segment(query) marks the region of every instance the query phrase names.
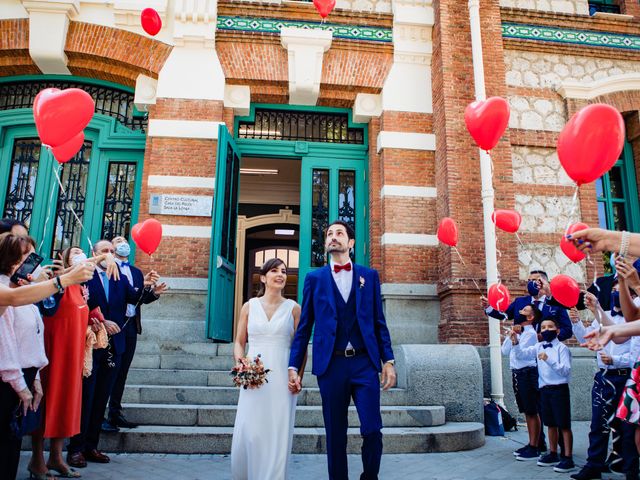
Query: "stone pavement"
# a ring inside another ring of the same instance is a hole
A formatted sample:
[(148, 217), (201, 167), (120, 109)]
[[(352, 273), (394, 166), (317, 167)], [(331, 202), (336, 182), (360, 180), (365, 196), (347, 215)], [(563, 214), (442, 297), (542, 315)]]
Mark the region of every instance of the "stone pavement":
[[(487, 437), (485, 446), (475, 450), (454, 453), (424, 454), (383, 455), (380, 478), (385, 479), (419, 480), (508, 479), (528, 480), (533, 479), (569, 479), (569, 474), (557, 474), (550, 468), (539, 467), (533, 462), (516, 462), (511, 452), (527, 442), (526, 427), (520, 426), (518, 432), (507, 433), (507, 437)], [(90, 464), (88, 468), (80, 470), (86, 480), (231, 480), (229, 455), (174, 455), (152, 454), (120, 454), (111, 456), (112, 462), (107, 465)], [(290, 478), (302, 478), (309, 480), (326, 478), (326, 461), (324, 456), (314, 455), (293, 455)], [(588, 422), (573, 423), (575, 460), (578, 465), (584, 464), (588, 439)], [(358, 479), (361, 471), (359, 455), (349, 455), (351, 479)], [(30, 454), (23, 452), (18, 479), (28, 479), (27, 465)]]

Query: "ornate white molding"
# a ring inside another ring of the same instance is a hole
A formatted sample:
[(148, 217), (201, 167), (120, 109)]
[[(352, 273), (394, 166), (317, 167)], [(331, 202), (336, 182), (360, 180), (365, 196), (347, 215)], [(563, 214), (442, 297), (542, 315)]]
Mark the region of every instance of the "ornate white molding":
[(302, 105), (316, 105), (319, 95), (322, 70), (323, 54), (330, 48), (332, 41), (332, 32), (323, 30), (303, 29), (291, 27), (286, 27), (281, 30), (281, 45), (288, 50), (289, 101), (288, 103)]
[(564, 81), (557, 90), (560, 95), (565, 98), (590, 100), (596, 97), (607, 94), (624, 91), (640, 90), (640, 74), (635, 72), (612, 76), (591, 82)]
[(160, 187), (183, 188), (200, 188), (213, 190), (215, 187), (215, 177), (205, 177), (183, 176), (159, 175), (149, 175), (147, 182), (149, 187)]
[(421, 198), (437, 198), (437, 189), (434, 187), (423, 187), (399, 185), (384, 185), (380, 191), (380, 198), (389, 197), (398, 197)]
[(215, 37), (217, 14), (217, 0), (208, 0), (195, 2), (192, 0), (175, 0), (174, 13), (174, 41), (177, 46), (197, 46), (215, 49)]
[(41, 0), (22, 0), (22, 4), (29, 15), (29, 49), (30, 55), (34, 62), (44, 74), (61, 74), (70, 75), (71, 73), (67, 67), (68, 60), (64, 51), (70, 18), (78, 15), (80, 7), (80, 0), (57, 0), (53, 1)]
[(247, 116), (250, 112), (251, 94), (249, 86), (239, 85), (225, 85), (224, 100), (224, 107), (234, 108), (234, 113), (239, 116)]
[(372, 117), (379, 117), (382, 112), (382, 99), (380, 94), (369, 94), (359, 93), (356, 97), (353, 109), (353, 121), (359, 123), (368, 123)]
[(175, 120), (154, 119), (149, 120), (148, 137), (159, 137), (182, 138), (218, 140), (218, 126), (225, 122), (209, 121)]
[(381, 245), (396, 245), (419, 246), (424, 246), (433, 247), (438, 245), (439, 241), (436, 235), (424, 234), (394, 233), (384, 233), (381, 237)]
[(377, 151), (379, 152), (386, 148), (397, 149), (431, 151), (435, 151), (436, 147), (436, 138), (434, 134), (429, 134), (387, 131), (382, 131), (378, 133), (377, 142)]
[(148, 111), (148, 106), (156, 104), (157, 85), (158, 81), (143, 74), (139, 74), (136, 80), (136, 84), (134, 98), (134, 104), (137, 109), (141, 111)]

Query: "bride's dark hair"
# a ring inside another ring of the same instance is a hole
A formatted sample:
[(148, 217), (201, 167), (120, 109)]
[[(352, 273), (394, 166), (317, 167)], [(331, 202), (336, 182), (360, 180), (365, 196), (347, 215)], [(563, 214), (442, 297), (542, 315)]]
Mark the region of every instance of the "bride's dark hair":
[[(259, 272), (260, 276), (265, 276), (269, 271), (282, 265), (286, 266), (285, 262), (278, 258), (273, 258), (266, 261), (262, 266)], [(256, 296), (259, 297), (263, 296), (265, 293), (265, 284), (261, 282)]]

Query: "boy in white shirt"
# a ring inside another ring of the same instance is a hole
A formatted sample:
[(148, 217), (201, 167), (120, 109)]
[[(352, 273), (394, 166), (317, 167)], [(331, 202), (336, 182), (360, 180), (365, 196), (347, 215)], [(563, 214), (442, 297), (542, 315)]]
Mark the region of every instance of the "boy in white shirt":
[[(512, 343), (511, 336), (507, 334), (502, 345), (502, 355), (509, 356), (513, 388), (519, 412), (525, 415), (529, 437), (529, 443), (513, 453), (518, 461), (536, 460), (540, 454), (539, 448), (541, 425), (539, 414), (539, 396), (537, 363), (535, 359), (521, 360), (517, 358)], [(542, 312), (531, 305), (527, 305), (518, 312), (520, 315), (515, 317), (513, 328), (510, 333), (516, 333), (520, 348), (530, 347), (538, 343), (537, 334), (533, 325), (537, 324), (542, 317)]]
[[(523, 361), (536, 359), (538, 367), (538, 383), (540, 390), (542, 423), (548, 427), (549, 445), (549, 453), (540, 457), (537, 463), (540, 466), (554, 466), (554, 471), (564, 473), (572, 471), (575, 467), (572, 457), (573, 436), (571, 429), (571, 414), (569, 384), (571, 372), (571, 354), (568, 348), (558, 340), (558, 326), (554, 318), (549, 318), (542, 321), (540, 331), (543, 340), (530, 347), (522, 348), (519, 344), (517, 336), (513, 333), (511, 337), (514, 348), (516, 358)], [(565, 455), (559, 457), (557, 452), (560, 433), (563, 438)]]

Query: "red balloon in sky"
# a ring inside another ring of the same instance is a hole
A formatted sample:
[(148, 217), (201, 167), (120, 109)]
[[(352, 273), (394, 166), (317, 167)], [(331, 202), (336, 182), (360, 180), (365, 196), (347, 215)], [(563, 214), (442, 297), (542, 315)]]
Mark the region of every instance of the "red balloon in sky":
[(159, 33), (162, 27), (162, 21), (158, 13), (155, 9), (151, 8), (145, 8), (141, 13), (141, 24), (146, 33), (154, 37), (158, 33)]
[(448, 217), (444, 217), (441, 221), (438, 228), (437, 234), (437, 238), (442, 242), (452, 247), (456, 246), (458, 242), (458, 231), (457, 226), (454, 220)]
[(498, 209), (493, 212), (492, 216), (492, 220), (498, 228), (506, 232), (511, 233), (516, 233), (520, 226), (522, 219), (521, 215), (515, 210), (510, 210)]
[(510, 108), (508, 103), (503, 97), (491, 97), (486, 100), (473, 102), (466, 107), (465, 112), (465, 121), (468, 130), (478, 146), (482, 149), (488, 151), (494, 148), (504, 133), (508, 125), (510, 114)]
[(131, 234), (132, 237), (137, 246), (146, 253), (150, 255), (154, 253), (158, 247), (162, 238), (162, 226), (160, 222), (154, 219), (147, 219), (146, 221), (137, 224), (132, 227)]
[(487, 299), (492, 308), (499, 311), (505, 311), (510, 303), (510, 293), (508, 289), (504, 284), (500, 283), (496, 283), (491, 285), (488, 290)]
[(578, 283), (570, 276), (561, 274), (556, 276), (551, 280), (550, 285), (551, 293), (554, 298), (564, 306), (567, 308), (573, 308), (578, 302), (580, 291)]

